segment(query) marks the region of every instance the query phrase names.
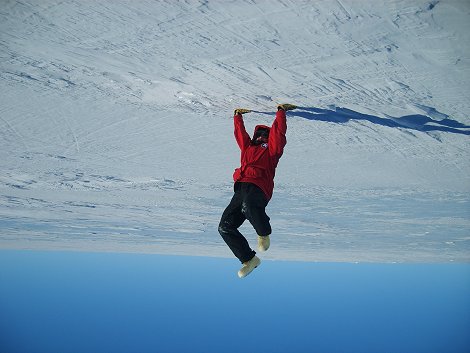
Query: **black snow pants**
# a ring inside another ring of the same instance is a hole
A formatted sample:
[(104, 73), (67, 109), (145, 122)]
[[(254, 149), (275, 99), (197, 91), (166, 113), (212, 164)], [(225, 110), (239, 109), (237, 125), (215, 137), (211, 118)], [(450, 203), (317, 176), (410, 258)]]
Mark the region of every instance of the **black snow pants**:
[(237, 258), (243, 263), (252, 259), (256, 252), (251, 249), (247, 240), (238, 230), (238, 229), (247, 218), (259, 236), (264, 236), (271, 235), (271, 227), (269, 221), (270, 219), (265, 212), (265, 208), (268, 202), (264, 193), (259, 187), (251, 183), (237, 182), (234, 187), (235, 193), (226, 209), (224, 211), (219, 224), (218, 230), (223, 239)]

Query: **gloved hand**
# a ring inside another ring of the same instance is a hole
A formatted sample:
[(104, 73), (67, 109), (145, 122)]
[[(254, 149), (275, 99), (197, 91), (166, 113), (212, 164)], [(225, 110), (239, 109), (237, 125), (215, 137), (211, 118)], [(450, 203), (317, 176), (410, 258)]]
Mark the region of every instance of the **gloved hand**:
[(296, 105), (285, 103), (286, 104), (281, 104), (277, 106), (278, 110), (282, 110), (287, 111), (296, 109), (297, 107)]
[(236, 110), (235, 108), (234, 115), (235, 115), (247, 113), (251, 112), (251, 110), (242, 108), (237, 108)]

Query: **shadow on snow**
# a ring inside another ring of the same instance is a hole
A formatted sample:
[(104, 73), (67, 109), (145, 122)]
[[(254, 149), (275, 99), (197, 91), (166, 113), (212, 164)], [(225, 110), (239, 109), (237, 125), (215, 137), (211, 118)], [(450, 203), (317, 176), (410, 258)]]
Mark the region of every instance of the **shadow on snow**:
[(470, 135), (470, 130), (460, 130), (463, 129), (470, 129), (470, 126), (461, 123), (455, 120), (450, 119), (449, 116), (439, 112), (433, 108), (419, 106), (423, 109), (435, 119), (429, 116), (420, 114), (408, 115), (397, 118), (391, 116), (386, 118), (360, 113), (350, 109), (339, 107), (334, 107), (331, 109), (327, 109), (311, 107), (300, 107), (296, 110), (290, 112), (290, 116), (295, 116), (311, 120), (315, 120), (336, 123), (345, 123), (351, 120), (364, 120), (379, 125), (396, 128), (401, 128), (415, 130), (425, 132), (440, 131), (466, 135)]
[[(347, 108), (337, 107), (332, 107), (328, 109), (312, 107), (299, 107), (295, 110), (289, 112), (289, 116), (294, 116), (310, 120), (314, 120), (335, 123), (346, 123), (352, 120), (357, 120), (368, 121), (374, 124), (395, 128), (400, 128), (425, 132), (439, 131), (466, 135), (470, 135), (470, 126), (461, 123), (452, 119), (448, 115), (439, 112), (434, 108), (418, 105), (418, 107), (429, 115), (416, 114), (403, 116), (398, 118), (390, 116), (385, 118), (377, 116), (361, 113)], [(272, 112), (257, 112), (265, 114), (272, 114)]]

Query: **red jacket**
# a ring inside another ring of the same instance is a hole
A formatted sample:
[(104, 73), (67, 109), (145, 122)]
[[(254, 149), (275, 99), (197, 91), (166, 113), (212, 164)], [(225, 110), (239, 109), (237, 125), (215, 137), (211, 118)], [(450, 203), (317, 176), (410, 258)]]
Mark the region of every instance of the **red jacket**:
[(268, 143), (260, 145), (256, 145), (252, 144), (251, 139), (245, 128), (242, 115), (234, 115), (235, 137), (241, 151), (241, 167), (236, 169), (233, 175), (234, 182), (249, 182), (258, 186), (265, 194), (268, 201), (271, 199), (273, 193), (275, 172), (279, 160), (283, 153), (283, 150), (286, 144), (286, 138), (285, 136), (287, 128), (285, 111), (279, 110), (276, 114), (275, 120), (270, 128), (263, 125), (259, 125), (255, 127), (255, 134), (258, 128), (266, 128), (270, 129)]

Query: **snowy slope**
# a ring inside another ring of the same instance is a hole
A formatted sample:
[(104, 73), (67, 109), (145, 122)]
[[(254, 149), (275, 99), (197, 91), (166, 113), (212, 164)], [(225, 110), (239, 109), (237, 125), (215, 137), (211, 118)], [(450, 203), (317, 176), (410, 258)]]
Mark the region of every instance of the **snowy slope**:
[(249, 131), (258, 123), (270, 124), (278, 102), (292, 102), (302, 107), (288, 115), (288, 144), (277, 171), (275, 195), (268, 208), (274, 231), (273, 246), (266, 258), (324, 261), (470, 261), (470, 95), (468, 87), (470, 76), (470, 5), (465, 1), (186, 1), (49, 1), (1, 1), (0, 6), (0, 248), (58, 248), (110, 250), (224, 256), (232, 257), (216, 230), (219, 218), (232, 193), (231, 173), (238, 166), (239, 152), (233, 138), (231, 115), (234, 108), (241, 106), (257, 110), (245, 118)]

